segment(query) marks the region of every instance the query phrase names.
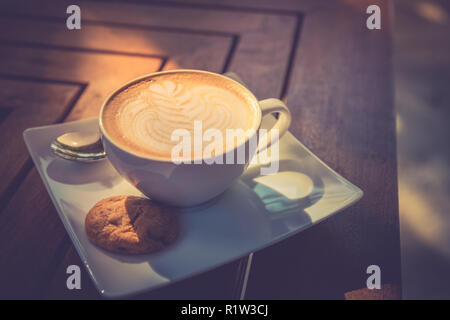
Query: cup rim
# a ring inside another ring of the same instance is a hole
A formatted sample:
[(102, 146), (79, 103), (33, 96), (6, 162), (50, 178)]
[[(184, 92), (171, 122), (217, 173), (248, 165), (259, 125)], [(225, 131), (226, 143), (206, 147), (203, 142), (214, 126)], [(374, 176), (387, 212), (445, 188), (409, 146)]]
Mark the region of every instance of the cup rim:
[[(191, 69), (172, 69), (174, 70), (159, 71), (142, 75), (131, 80), (122, 85), (109, 94), (102, 104), (99, 113), (99, 127), (101, 135), (107, 138), (110, 143), (123, 152), (127, 153), (137, 158), (167, 163), (173, 163), (170, 157), (155, 157), (142, 155), (125, 148), (121, 146), (109, 136), (104, 127), (102, 114), (106, 106), (112, 99), (114, 97), (121, 92), (132, 85), (148, 78), (159, 75), (164, 74), (183, 72), (188, 72), (208, 74), (220, 77), (233, 82), (248, 93), (255, 103), (256, 121), (254, 126), (248, 130), (253, 130), (252, 135), (247, 135), (244, 141), (232, 149), (226, 149), (222, 152), (211, 157), (203, 157), (198, 158), (192, 157), (189, 161), (192, 163), (196, 161), (215, 158), (222, 156), (233, 150), (236, 150), (243, 145), (247, 143), (251, 136), (255, 135), (261, 124), (262, 114), (261, 108), (259, 106), (259, 101), (249, 89), (237, 81), (222, 74), (203, 70)], [(183, 159), (182, 163), (184, 163)]]

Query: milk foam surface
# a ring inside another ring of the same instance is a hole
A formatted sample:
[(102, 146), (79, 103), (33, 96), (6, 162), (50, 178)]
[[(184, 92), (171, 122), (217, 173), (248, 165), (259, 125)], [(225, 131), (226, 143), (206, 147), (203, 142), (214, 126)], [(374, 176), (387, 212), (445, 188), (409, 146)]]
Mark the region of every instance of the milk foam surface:
[[(193, 138), (194, 121), (201, 121), (203, 132), (209, 129), (215, 129), (220, 130), (225, 138), (226, 129), (246, 129), (254, 128), (256, 120), (256, 104), (252, 96), (232, 81), (212, 74), (181, 71), (180, 72), (157, 75), (141, 81), (118, 93), (108, 104), (105, 108), (102, 115), (102, 121), (109, 136), (122, 147), (143, 156), (170, 158), (172, 149), (179, 142), (171, 140), (172, 133), (178, 129), (184, 129), (190, 132)], [(203, 143), (203, 149), (208, 144)], [(225, 151), (226, 145), (222, 145)]]

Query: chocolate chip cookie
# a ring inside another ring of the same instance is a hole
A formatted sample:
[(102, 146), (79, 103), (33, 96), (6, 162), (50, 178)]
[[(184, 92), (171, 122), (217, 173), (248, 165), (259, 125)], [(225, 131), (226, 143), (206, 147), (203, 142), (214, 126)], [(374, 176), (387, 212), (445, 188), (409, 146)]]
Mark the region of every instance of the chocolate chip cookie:
[(90, 210), (85, 219), (85, 228), (89, 239), (98, 246), (112, 252), (128, 254), (139, 254), (148, 253), (160, 250), (172, 243), (176, 239), (178, 232), (178, 223), (175, 215), (171, 212), (171, 208), (156, 204), (145, 198), (133, 196), (114, 196), (103, 199), (99, 202)]

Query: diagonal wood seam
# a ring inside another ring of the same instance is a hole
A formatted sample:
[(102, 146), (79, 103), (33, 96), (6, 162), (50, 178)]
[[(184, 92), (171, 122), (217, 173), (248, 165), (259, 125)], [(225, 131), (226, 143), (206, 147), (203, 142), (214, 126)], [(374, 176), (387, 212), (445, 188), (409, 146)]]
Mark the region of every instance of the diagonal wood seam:
[[(0, 74), (0, 78), (21, 81), (44, 82), (62, 85), (70, 85), (79, 87), (77, 91), (68, 102), (60, 118), (55, 121), (54, 123), (62, 122), (69, 114), (87, 87), (88, 85), (87, 83), (64, 80), (24, 76), (4, 74)], [(27, 156), (25, 163), (8, 185), (5, 190), (0, 196), (0, 214), (4, 208), (27, 176), (33, 166), (30, 156)]]

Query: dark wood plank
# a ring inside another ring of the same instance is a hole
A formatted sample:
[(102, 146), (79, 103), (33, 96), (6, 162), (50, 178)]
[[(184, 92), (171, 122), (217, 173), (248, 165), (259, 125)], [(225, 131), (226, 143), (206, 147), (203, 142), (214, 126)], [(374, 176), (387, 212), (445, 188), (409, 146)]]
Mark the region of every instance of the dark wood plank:
[[(316, 154), (338, 172), (362, 188), (365, 194), (357, 205), (290, 239), (255, 254), (246, 297), (250, 299), (267, 298), (333, 298), (344, 299), (346, 292), (353, 292), (349, 297), (355, 298), (362, 292), (361, 298), (365, 297), (364, 291), (355, 291), (366, 287), (366, 268), (372, 264), (380, 265), (382, 275), (382, 291), (374, 296), (399, 298), (401, 290), (395, 135), (392, 88), (392, 76), (389, 7), (388, 1), (347, 1), (338, 9), (318, 11), (305, 17), (299, 49), (287, 98), (294, 120), (291, 131)], [(365, 27), (365, 9), (370, 4), (379, 4), (382, 9), (382, 30), (370, 31)]]
[(0, 242), (2, 246), (2, 252), (0, 259), (1, 272), (0, 277), (1, 288), (0, 297), (5, 298), (39, 298), (43, 289), (47, 287), (53, 275), (54, 267), (59, 261), (67, 250), (70, 244), (67, 240), (67, 235), (54, 207), (47, 195), (43, 194), (44, 187), (35, 169), (32, 170), (0, 215)]
[(264, 13), (268, 13), (280, 15), (290, 15), (294, 12), (299, 11), (305, 13), (323, 8), (327, 8), (329, 9), (334, 6), (338, 7), (340, 5), (340, 1), (336, 1), (332, 2), (328, 0), (284, 0), (280, 1), (266, 0), (244, 0), (240, 1), (232, 0), (223, 0), (219, 2), (208, 0), (189, 0), (185, 1), (181, 0), (89, 0), (96, 2), (112, 2), (123, 3), (123, 2), (139, 4), (150, 4), (154, 6), (168, 7), (171, 8), (176, 7), (206, 10), (215, 10), (237, 12)]
[[(0, 146), (3, 155), (0, 160), (0, 174), (2, 178), (0, 182), (0, 212), (15, 190), (15, 181), (21, 177), (31, 166), (26, 148), (22, 138), (22, 132), (29, 127), (43, 125), (60, 121), (70, 110), (73, 101), (83, 87), (82, 83), (72, 82), (61, 82), (50, 79), (39, 79), (19, 77), (11, 77), (0, 74), (0, 93), (2, 117), (0, 124)], [(43, 105), (48, 107), (42, 109)]]

